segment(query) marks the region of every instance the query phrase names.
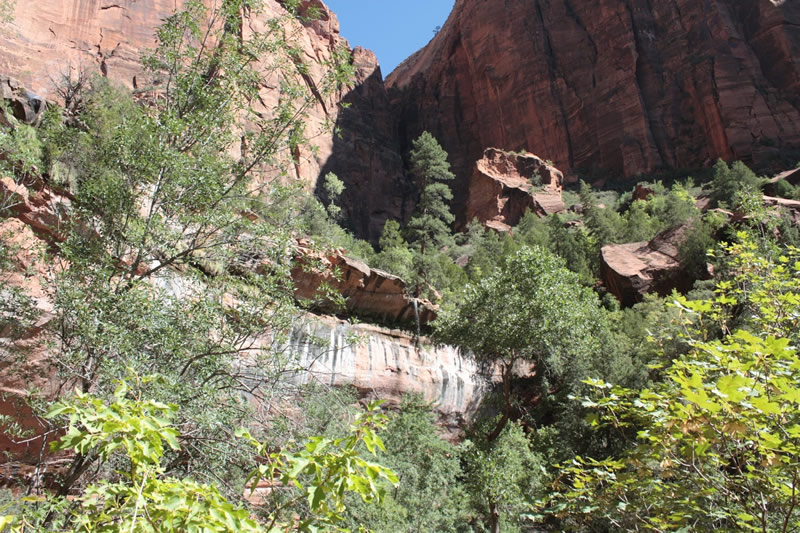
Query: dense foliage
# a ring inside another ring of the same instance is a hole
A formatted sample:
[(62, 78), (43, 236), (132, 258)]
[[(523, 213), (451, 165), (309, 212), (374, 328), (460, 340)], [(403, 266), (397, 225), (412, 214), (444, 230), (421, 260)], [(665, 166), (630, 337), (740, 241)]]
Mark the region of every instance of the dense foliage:
[[(408, 178), (419, 196), (409, 220), (387, 220), (377, 250), (341, 228), (343, 182), (333, 174), (323, 177), (322, 198), (312, 198), (283, 174), (308, 136), (304, 116), (315, 100), (302, 77), (310, 75), (293, 43), (299, 1), (286, 1), (287, 15), (267, 21), (263, 32), (243, 31), (243, 21), (263, 8), (256, 0), (224, 0), (212, 9), (191, 0), (159, 29), (156, 48), (142, 58), (150, 79), (134, 96), (100, 78), (64, 78), (64, 109), (51, 111), (37, 128), (20, 124), (0, 129), (0, 172), (33, 191), (42, 183), (68, 198), (43, 254), (41, 280), (54, 307), (43, 326), (34, 301), (20, 287), (5, 287), (18, 268), (11, 234), (0, 234), (0, 330), (5, 340), (40, 339), (38, 347), (52, 355), (47, 371), (60, 391), (76, 390), (49, 407), (33, 392), (27, 401), (52, 449), (67, 459), (50, 486), (26, 486), (31, 498), (1, 495), (0, 531), (408, 531), (796, 531), (798, 454), (800, 287), (800, 233), (785, 214), (766, 208), (760, 193), (766, 182), (740, 162), (715, 164), (704, 190), (691, 181), (643, 182), (631, 192), (597, 191), (585, 182), (563, 194), (569, 210), (544, 218), (528, 212), (510, 233), (500, 234), (472, 220), (455, 232), (448, 157), (432, 134), (422, 133), (408, 155)], [(430, 403), (408, 395), (394, 412), (358, 407), (355, 392), (297, 384), (298, 359), (283, 342), (302, 311), (293, 297), (290, 275), (295, 241), (309, 235), (318, 247), (336, 247), (407, 279), (410, 297), (434, 300), (442, 309), (427, 333), (477, 359), (490, 382), (476, 416), (446, 438)], [(684, 295), (652, 295), (626, 310), (598, 284), (604, 245), (644, 241), (678, 227), (685, 233), (677, 254), (694, 289)], [(341, 89), (353, 73), (347, 52), (338, 50), (315, 89), (322, 95)], [(23, 376), (27, 353), (4, 343), (1, 363)], [(32, 437), (11, 415), (2, 415), (2, 431), (19, 442)], [(266, 85), (279, 87), (277, 107), (259, 111), (259, 91)], [(0, 216), (11, 214), (19, 198), (0, 195)], [(771, 185), (779, 196), (796, 196), (796, 187), (780, 181)], [(696, 199), (703, 194), (717, 211), (702, 212)]]
[[(597, 411), (592, 423), (624, 431), (635, 430), (630, 449), (619, 456), (602, 459), (578, 457), (561, 467), (547, 511), (562, 518), (574, 528), (604, 521), (618, 531), (712, 530), (735, 531), (795, 531), (800, 523), (797, 505), (798, 448), (800, 391), (797, 387), (800, 364), (796, 347), (800, 314), (800, 251), (793, 247), (774, 259), (762, 257), (746, 234), (740, 234), (741, 242), (728, 246), (725, 250), (730, 279), (718, 282), (714, 299), (694, 301), (678, 298), (676, 305), (689, 316), (685, 322), (692, 349), (665, 369), (665, 379), (653, 387), (640, 390), (625, 389), (597, 379), (586, 382), (597, 391), (583, 400), (584, 405)], [(721, 328), (722, 337), (714, 338), (705, 323)]]

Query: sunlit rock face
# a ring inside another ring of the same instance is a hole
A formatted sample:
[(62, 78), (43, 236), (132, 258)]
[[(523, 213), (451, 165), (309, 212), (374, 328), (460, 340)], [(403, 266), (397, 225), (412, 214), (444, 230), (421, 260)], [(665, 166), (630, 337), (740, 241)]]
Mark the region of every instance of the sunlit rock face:
[(510, 152), (488, 147), (481, 159), (476, 162), (469, 184), (469, 192), (466, 209), (466, 218), (469, 222), (475, 219), (487, 226), (499, 231), (508, 231), (519, 222), (526, 211), (531, 210), (541, 216), (545, 216), (563, 211), (565, 207), (562, 198), (563, 173), (534, 154)]
[[(347, 187), (339, 203), (356, 235), (377, 241), (386, 219), (402, 219), (409, 210), (396, 124), (393, 118), (377, 58), (371, 51), (360, 48), (351, 51), (347, 40), (340, 34), (337, 16), (318, 0), (308, 0), (301, 10), (314, 8), (319, 18), (309, 23), (291, 22), (286, 30), (306, 67), (304, 75), (297, 74), (297, 81), (307, 86), (315, 98), (305, 120), (305, 131), (314, 147), (306, 147), (293, 154), (286, 179), (299, 179), (314, 191), (319, 177), (330, 171), (337, 173)], [(9, 76), (44, 99), (58, 100), (58, 89), (66, 75), (76, 79), (79, 72), (102, 75), (119, 85), (140, 91), (150, 89), (150, 82), (143, 72), (140, 61), (141, 54), (156, 47), (155, 31), (165, 18), (182, 6), (183, 0), (39, 0), (16, 3), (13, 22), (0, 26), (0, 75)], [(324, 95), (317, 91), (335, 51), (342, 47), (350, 51), (355, 74), (351, 84), (330, 95)], [(266, 19), (287, 14), (279, 0), (263, 0), (263, 14), (243, 18), (243, 32), (264, 31)], [(280, 98), (279, 83), (273, 80), (265, 85), (255, 106), (257, 111), (268, 115)]]
[(439, 307), (424, 299), (410, 297), (408, 284), (399, 277), (377, 269), (373, 269), (361, 261), (348, 257), (344, 250), (333, 250), (326, 254), (313, 250), (308, 241), (301, 239), (298, 244), (294, 267), (291, 273), (294, 284), (294, 296), (315, 310), (334, 315), (343, 310), (325, 297), (323, 287), (329, 288), (345, 299), (344, 308), (361, 319), (387, 325), (423, 326), (434, 320)]
[(418, 393), (433, 404), (443, 425), (453, 430), (476, 412), (481, 399), (494, 377), (469, 357), (450, 346), (432, 346), (427, 338), (416, 338), (408, 332), (387, 329), (365, 324), (354, 325), (331, 318), (298, 321), (288, 342), (289, 353), (296, 354), (299, 367), (309, 369), (299, 375), (303, 383), (316, 382), (329, 386), (351, 385), (366, 397), (387, 400), (390, 405), (398, 406), (404, 393)]
[(645, 294), (654, 292), (665, 295), (676, 289), (685, 292), (690, 288), (694, 280), (685, 270), (680, 262), (680, 247), (685, 240), (689, 226), (684, 225), (664, 231), (648, 242), (638, 242), (623, 244), (611, 244), (601, 247), (601, 268), (603, 281), (607, 289), (624, 305), (629, 306), (641, 301)]
[(762, 0), (653, 1), (639, 0), (543, 0), (539, 1), (459, 0), (445, 25), (426, 47), (409, 58), (387, 77), (387, 87), (401, 125), (405, 147), (425, 129), (434, 134), (448, 152), (457, 175), (456, 206), (463, 216), (472, 166), (488, 146), (531, 151), (568, 173), (576, 169), (609, 170), (617, 175), (632, 176), (663, 167), (684, 168), (711, 164), (716, 158), (752, 160), (769, 157), (778, 147), (800, 144), (800, 3)]
[[(275, 347), (280, 355), (269, 363), (276, 365), (285, 362), (286, 368), (257, 368), (258, 373), (288, 371), (298, 383), (317, 382), (332, 386), (352, 385), (365, 397), (386, 399), (395, 408), (405, 393), (418, 393), (433, 404), (443, 425), (453, 436), (476, 411), (484, 393), (498, 378), (491, 369), (487, 373), (470, 358), (447, 346), (433, 347), (428, 340), (408, 332), (363, 324), (352, 325), (332, 317), (306, 316), (298, 319), (285, 341), (270, 337), (258, 339), (254, 346)], [(45, 426), (24, 403), (30, 389), (34, 389), (51, 401), (72, 385), (60, 383), (47, 327), (56, 317), (53, 304), (54, 276), (68, 264), (57, 257), (46, 262), (43, 252), (49, 244), (63, 240), (61, 229), (66, 220), (70, 198), (52, 190), (39, 178), (28, 186), (16, 183), (8, 177), (0, 180), (0, 200), (8, 209), (9, 217), (0, 219), (0, 244), (14, 250), (10, 268), (0, 274), (0, 298), (8, 298), (11, 290), (21, 290), (31, 301), (30, 318), (0, 314), (0, 415), (10, 415), (23, 428), (32, 432), (29, 438), (16, 442), (0, 430), (0, 464), (10, 460), (36, 462), (45, 446), (40, 436)], [(352, 311), (357, 314), (398, 311), (388, 316), (398, 318), (408, 305), (401, 280), (351, 261), (353, 270), (338, 288), (352, 299)], [(203, 286), (178, 272), (165, 270), (150, 282), (175, 298), (191, 298), (203, 294)], [(433, 310), (423, 302), (419, 306), (420, 324), (431, 318)], [(294, 280), (303, 287), (310, 287), (307, 276)], [(398, 290), (379, 290), (384, 284), (397, 284)], [(335, 262), (345, 261), (341, 255), (334, 255)], [(268, 405), (254, 405), (258, 409), (269, 409)], [(50, 433), (46, 437), (51, 440), (59, 435)], [(385, 296), (394, 303), (386, 307)], [(253, 363), (242, 359), (242, 365)], [(296, 273), (306, 276), (300, 268)]]

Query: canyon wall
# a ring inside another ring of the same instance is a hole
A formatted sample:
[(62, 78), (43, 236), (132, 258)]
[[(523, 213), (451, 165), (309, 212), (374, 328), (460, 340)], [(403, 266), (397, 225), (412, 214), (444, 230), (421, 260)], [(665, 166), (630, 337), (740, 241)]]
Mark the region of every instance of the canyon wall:
[[(32, 412), (26, 400), (35, 393), (45, 405), (73, 386), (59, 378), (58, 345), (50, 329), (57, 318), (54, 308), (56, 276), (69, 265), (65, 259), (44, 253), (52, 244), (64, 240), (63, 228), (70, 211), (71, 199), (68, 193), (51, 190), (42, 179), (32, 176), (28, 185), (0, 176), (0, 205), (9, 215), (0, 218), (0, 248), (9, 252), (9, 263), (0, 272), (0, 417), (11, 417), (0, 421), (0, 464), (10, 461), (35, 463), (46, 450), (42, 435), (48, 426)], [(494, 368), (483, 368), (451, 346), (433, 346), (429, 340), (404, 331), (365, 324), (353, 324), (328, 316), (305, 315), (296, 319), (285, 343), (266, 336), (256, 340), (286, 357), (276, 357), (276, 363), (296, 385), (314, 382), (330, 386), (351, 385), (364, 397), (385, 399), (397, 407), (404, 393), (417, 392), (434, 405), (442, 427), (454, 435), (476, 412), (484, 393), (500, 378)], [(374, 316), (390, 322), (415, 322), (415, 306), (421, 324), (434, 318), (436, 307), (421, 299), (416, 306), (406, 296), (402, 280), (336, 253), (322, 258), (323, 270), (294, 269), (292, 273), (297, 299), (313, 299), (322, 280), (348, 298), (347, 309), (358, 316)], [(180, 272), (166, 269), (151, 281), (175, 296), (195, 294), (203, 288)], [(11, 425), (30, 432), (24, 438), (13, 440), (5, 430)], [(300, 241), (297, 247), (298, 264), (312, 252)], [(328, 272), (338, 266), (342, 279), (332, 279)], [(256, 409), (270, 409), (269, 405), (254, 400)], [(43, 435), (53, 441), (59, 434), (51, 431)], [(4, 473), (0, 468), (0, 488)]]
[[(285, 29), (301, 52), (299, 59), (307, 66), (307, 74), (297, 76), (297, 80), (306, 84), (317, 98), (306, 119), (306, 132), (314, 148), (301, 149), (290, 177), (300, 179), (314, 190), (319, 177), (330, 171), (337, 173), (346, 186), (340, 204), (348, 221), (358, 235), (377, 241), (386, 218), (403, 218), (407, 212), (402, 163), (397, 132), (377, 59), (371, 51), (359, 48), (350, 51), (348, 42), (340, 35), (338, 19), (320, 0), (306, 0), (301, 10), (316, 9), (320, 16), (311, 23), (293, 22)], [(56, 89), (65, 75), (77, 76), (78, 71), (100, 74), (130, 89), (143, 89), (145, 83), (140, 62), (141, 53), (156, 46), (155, 28), (181, 5), (183, 0), (40, 0), (36, 2), (16, 2), (12, 22), (0, 26), (0, 74), (14, 78), (30, 91), (48, 99), (57, 99)], [(352, 84), (329, 96), (320, 95), (316, 88), (338, 46), (349, 49), (356, 76)], [(287, 14), (279, 0), (264, 0), (264, 13), (244, 20), (245, 31), (262, 30), (266, 19)], [(281, 97), (276, 83), (261, 90), (259, 110), (268, 114)]]
[(455, 188), (457, 210), (463, 214), (472, 166), (487, 147), (531, 151), (569, 173), (578, 169), (611, 171), (615, 175), (628, 177), (656, 169), (706, 166), (718, 158), (751, 161), (769, 157), (779, 147), (800, 145), (800, 3), (769, 0), (458, 0), (446, 24), (426, 47), (409, 58), (387, 77), (387, 87), (400, 124), (404, 148), (425, 129), (434, 134), (448, 152), (458, 177)]

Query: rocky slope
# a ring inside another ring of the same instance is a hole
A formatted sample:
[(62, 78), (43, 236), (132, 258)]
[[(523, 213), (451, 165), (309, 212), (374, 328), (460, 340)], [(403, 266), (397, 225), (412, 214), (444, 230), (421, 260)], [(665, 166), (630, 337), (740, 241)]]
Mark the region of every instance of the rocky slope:
[(800, 143), (800, 3), (769, 0), (676, 0), (657, 2), (649, 0), (542, 0), (538, 1), (458, 0), (447, 22), (429, 45), (405, 61), (387, 79), (390, 97), (400, 121), (405, 146), (424, 129), (434, 133), (449, 153), (457, 174), (456, 199), (462, 214), (468, 195), (468, 182), (473, 164), (490, 145), (509, 150), (530, 150), (568, 172), (577, 169), (606, 169), (629, 177), (661, 167), (688, 167), (706, 165), (718, 158), (752, 160), (768, 156), (778, 147)]
[[(0, 73), (19, 80), (20, 84), (44, 98), (56, 99), (58, 86), (65, 75), (77, 76), (78, 71), (101, 74), (126, 87), (142, 89), (144, 83), (139, 59), (142, 52), (155, 46), (154, 29), (181, 4), (181, 0), (42, 0), (35, 2), (16, 2), (13, 21), (0, 27)], [(393, 118), (377, 59), (372, 52), (357, 47), (351, 54), (356, 73), (353, 86), (327, 97), (320, 95), (308, 115), (306, 131), (316, 149), (300, 151), (294, 175), (313, 188), (319, 177), (330, 171), (337, 172), (347, 187), (340, 202), (358, 235), (377, 240), (386, 218), (401, 218), (405, 215), (402, 160), (398, 148), (397, 126)], [(300, 58), (308, 67), (308, 75), (297, 77), (313, 91), (323, 76), (325, 62), (330, 61), (336, 48), (349, 45), (339, 32), (338, 18), (319, 0), (306, 0), (303, 9), (317, 8), (320, 18), (303, 26), (296, 22), (288, 31), (301, 51)], [(279, 0), (265, 0), (265, 14), (244, 20), (246, 30), (263, 29), (263, 21), (270, 17), (286, 14)], [(260, 94), (264, 112), (270, 109), (280, 96), (275, 88), (265, 87)], [(332, 123), (341, 131), (334, 136)], [(353, 104), (346, 110), (341, 103)]]

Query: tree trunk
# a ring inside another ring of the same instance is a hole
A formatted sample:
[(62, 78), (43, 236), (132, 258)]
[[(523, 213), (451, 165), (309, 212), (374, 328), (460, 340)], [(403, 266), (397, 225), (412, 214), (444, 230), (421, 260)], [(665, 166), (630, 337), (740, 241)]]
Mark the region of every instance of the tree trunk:
[(490, 533), (500, 533), (500, 520), (499, 511), (495, 502), (490, 502), (489, 506), (490, 512)]
[(503, 415), (491, 433), (487, 437), (487, 441), (492, 442), (498, 438), (502, 431), (505, 427), (511, 416), (512, 407), (511, 402), (511, 385), (513, 366), (516, 358), (512, 358), (508, 363), (503, 363), (503, 369), (502, 376), (503, 384), (504, 404)]

